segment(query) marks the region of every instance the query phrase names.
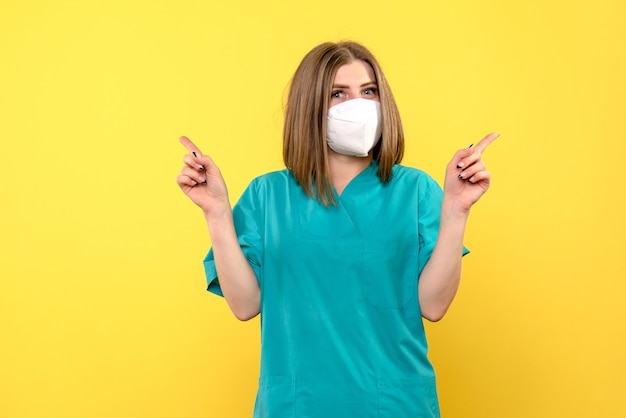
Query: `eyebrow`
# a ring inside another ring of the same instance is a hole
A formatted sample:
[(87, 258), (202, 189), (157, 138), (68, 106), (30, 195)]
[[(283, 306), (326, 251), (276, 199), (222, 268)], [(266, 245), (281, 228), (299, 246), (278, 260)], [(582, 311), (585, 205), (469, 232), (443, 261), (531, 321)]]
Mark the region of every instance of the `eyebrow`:
[[(374, 85), (378, 86), (376, 85), (378, 84), (374, 81), (369, 81), (367, 82), (362, 84), (358, 87), (364, 87)], [(349, 88), (349, 86), (347, 85), (333, 84), (332, 88)]]

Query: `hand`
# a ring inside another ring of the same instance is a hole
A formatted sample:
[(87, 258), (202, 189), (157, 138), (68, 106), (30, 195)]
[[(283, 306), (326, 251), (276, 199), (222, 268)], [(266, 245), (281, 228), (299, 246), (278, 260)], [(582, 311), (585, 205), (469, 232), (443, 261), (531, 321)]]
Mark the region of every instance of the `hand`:
[(446, 176), (444, 184), (444, 198), (447, 197), (453, 200), (456, 206), (463, 211), (469, 211), (472, 205), (479, 200), (482, 195), (488, 190), (490, 183), (490, 174), (481, 158), (482, 154), (485, 150), (499, 135), (495, 133), (491, 133), (481, 140), (476, 146), (457, 151), (456, 153), (446, 168)]
[(183, 160), (185, 164), (181, 171), (181, 175), (177, 176), (177, 183), (183, 192), (208, 215), (220, 215), (226, 211), (230, 210), (230, 204), (226, 185), (219, 169), (214, 163), (210, 157), (203, 155), (199, 149), (188, 138), (183, 136), (180, 141), (190, 153), (184, 156)]

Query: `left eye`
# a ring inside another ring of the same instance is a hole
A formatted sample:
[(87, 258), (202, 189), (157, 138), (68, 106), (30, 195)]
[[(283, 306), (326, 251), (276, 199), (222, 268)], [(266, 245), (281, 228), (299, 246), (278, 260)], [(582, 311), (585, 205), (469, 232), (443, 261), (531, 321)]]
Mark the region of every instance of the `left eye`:
[(363, 94), (368, 95), (375, 95), (376, 93), (376, 89), (374, 88), (369, 88), (365, 90), (364, 89)]

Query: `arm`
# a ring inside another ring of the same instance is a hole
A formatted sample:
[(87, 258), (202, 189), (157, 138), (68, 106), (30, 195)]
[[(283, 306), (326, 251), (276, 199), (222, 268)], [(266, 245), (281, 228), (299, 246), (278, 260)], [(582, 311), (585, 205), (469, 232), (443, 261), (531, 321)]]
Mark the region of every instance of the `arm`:
[(222, 292), (230, 308), (236, 317), (241, 320), (249, 320), (258, 314), (260, 309), (260, 291), (256, 275), (247, 261), (240, 247), (234, 225), (232, 212), (225, 183), (219, 169), (209, 157), (202, 154), (198, 148), (187, 138), (182, 137), (181, 142), (189, 152), (184, 158), (185, 165), (177, 179), (178, 185), (188, 197), (202, 209), (204, 214), (212, 241), (213, 254)]
[(490, 182), (490, 175), (481, 159), (481, 155), (488, 145), (497, 138), (498, 134), (490, 134), (478, 143), (475, 148), (469, 148), (457, 152), (447, 167), (441, 213), (439, 233), (436, 244), (430, 259), (425, 266), (420, 276), (418, 284), (418, 294), (423, 317), (431, 321), (437, 321), (443, 318), (454, 298), (460, 283), (461, 267), (461, 261), (463, 250), (463, 239), (467, 221), (471, 207), (488, 189)]
[(461, 262), (463, 250), (463, 238), (469, 213), (457, 210), (444, 193), (439, 233), (435, 247), (429, 260), (426, 264), (420, 276), (418, 284), (418, 294), (423, 317), (433, 322), (442, 319), (452, 302), (459, 286), (461, 273)]
[(242, 251), (237, 238), (231, 209), (218, 216), (213, 216), (208, 213), (204, 212), (212, 242), (214, 259), (222, 292), (232, 312), (238, 319), (243, 321), (251, 319), (259, 313), (260, 307), (260, 290), (256, 276)]

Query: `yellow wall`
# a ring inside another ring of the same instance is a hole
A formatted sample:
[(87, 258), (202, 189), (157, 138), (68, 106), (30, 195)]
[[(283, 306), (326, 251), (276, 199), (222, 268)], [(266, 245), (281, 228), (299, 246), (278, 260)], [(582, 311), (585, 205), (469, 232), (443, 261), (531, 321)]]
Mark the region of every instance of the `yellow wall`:
[(176, 139), (187, 134), (220, 163), (234, 202), (252, 176), (281, 167), (282, 98), (287, 83), (301, 57), (318, 42), (348, 38), (362, 41), (378, 55), (397, 96), (409, 138), (405, 164), (423, 167), (440, 181), (451, 154), (495, 130), (502, 135), (485, 156), (495, 179), (492, 189), (474, 210), (465, 243), (474, 251), (466, 260), (461, 292), (444, 322), (428, 326), (444, 417), (626, 417), (626, 269), (625, 265), (626, 209), (623, 166), (626, 156), (626, 7), (621, 0), (576, 1), (330, 1), (102, 1), (4, 1), (0, 6), (0, 246), (0, 416), (5, 418), (50, 417), (250, 417), (258, 367), (258, 320), (239, 324), (220, 299), (206, 293), (201, 260), (210, 244), (201, 215), (174, 184), (184, 150)]

